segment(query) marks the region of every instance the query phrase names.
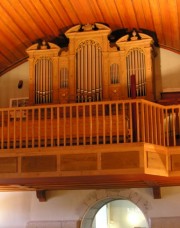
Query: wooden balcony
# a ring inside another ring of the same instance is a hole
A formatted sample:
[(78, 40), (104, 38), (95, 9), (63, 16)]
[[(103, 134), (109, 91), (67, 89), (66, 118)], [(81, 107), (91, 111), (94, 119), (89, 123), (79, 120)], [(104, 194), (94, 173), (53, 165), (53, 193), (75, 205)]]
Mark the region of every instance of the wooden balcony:
[[(112, 101), (50, 105), (15, 108), (8, 108), (0, 109), (0, 189), (52, 189), (114, 187), (136, 187), (159, 186), (180, 185), (180, 149), (179, 145), (180, 127), (180, 105), (166, 106), (139, 99), (133, 99), (124, 101)], [(123, 184), (119, 182), (123, 180)]]

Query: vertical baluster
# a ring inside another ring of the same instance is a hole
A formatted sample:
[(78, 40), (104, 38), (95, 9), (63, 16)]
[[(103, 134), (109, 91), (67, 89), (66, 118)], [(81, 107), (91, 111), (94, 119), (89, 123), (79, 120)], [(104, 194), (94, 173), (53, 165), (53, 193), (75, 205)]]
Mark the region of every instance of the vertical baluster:
[(41, 145), (41, 108), (36, 109), (38, 110), (38, 147), (42, 146)]
[(140, 142), (140, 122), (139, 109), (139, 104), (137, 101), (136, 105), (136, 109), (137, 123), (137, 142)]
[(116, 140), (118, 144), (120, 140), (119, 137), (120, 137), (119, 134), (120, 136), (119, 130), (119, 126), (120, 128), (119, 123), (119, 105), (121, 105), (116, 102), (116, 107), (115, 105), (116, 109), (115, 107), (116, 115), (116, 133), (117, 131)]
[(151, 104), (150, 106), (150, 116), (151, 122), (150, 127), (151, 125), (151, 133), (152, 143), (155, 143), (155, 138), (154, 131), (155, 125), (154, 127), (154, 123), (153, 119), (154, 121), (153, 112), (153, 108)]
[(176, 135), (175, 122), (175, 118), (176, 118), (175, 114), (175, 110), (176, 109), (172, 108), (172, 128), (173, 136), (172, 134), (173, 138), (173, 146), (176, 146)]
[(60, 107), (59, 106), (55, 109), (57, 109), (57, 146), (61, 145), (60, 144), (60, 128), (59, 130), (60, 124)]
[(51, 125), (50, 124), (51, 129), (50, 127), (51, 137), (51, 147), (53, 147), (54, 143), (54, 108), (52, 107), (51, 106), (50, 111)]
[(70, 117), (70, 144), (72, 147), (72, 131), (73, 133), (72, 124), (73, 123), (72, 116), (72, 106), (68, 107), (70, 108), (69, 119)]
[(123, 141), (125, 144), (126, 140), (126, 121), (125, 108), (125, 104), (123, 101), (122, 106), (122, 113), (123, 127), (122, 125), (123, 129)]
[(20, 116), (19, 121), (20, 121), (19, 126), (19, 140), (18, 138), (19, 142), (19, 147), (22, 148), (22, 131), (24, 133), (22, 130), (22, 124), (23, 112), (22, 108), (19, 110), (20, 114), (19, 112)]
[(26, 146), (24, 147), (28, 148), (29, 134), (30, 134), (29, 129), (29, 109), (26, 108), (25, 113), (26, 117), (25, 115), (25, 130), (26, 128), (25, 132), (26, 136), (25, 137), (25, 144)]
[(76, 141), (77, 143), (75, 144), (79, 145), (79, 120), (80, 122), (79, 113), (79, 106), (76, 106)]
[(31, 126), (32, 140), (32, 149), (35, 145), (34, 144), (34, 137), (35, 125), (34, 121), (35, 115), (35, 110), (33, 107), (32, 112), (32, 122)]
[(103, 120), (103, 144), (106, 144), (106, 119), (105, 108), (105, 104), (102, 104), (102, 108)]
[(112, 144), (113, 128), (113, 124), (112, 115), (112, 105), (111, 102), (108, 106), (109, 112), (109, 121), (110, 135), (110, 144)]
[(133, 122), (132, 109), (132, 103), (129, 103), (129, 121), (128, 119), (129, 123), (129, 126), (130, 132), (128, 132), (130, 135), (130, 142), (133, 142)]
[(162, 140), (162, 144), (160, 145), (166, 146), (166, 144), (165, 137), (166, 139), (165, 132), (165, 117), (163, 116), (165, 116), (164, 112), (164, 108), (159, 109), (161, 110), (160, 114), (161, 124), (161, 128)]
[(47, 126), (48, 126), (48, 118), (47, 111), (48, 113), (48, 108), (45, 107), (44, 110), (44, 143), (45, 147), (47, 147), (48, 133), (49, 130)]
[(168, 109), (165, 110), (165, 114), (166, 128), (166, 134), (167, 146), (169, 146), (169, 124), (168, 113)]
[(63, 109), (63, 125), (64, 139), (64, 146), (66, 146), (66, 140), (67, 136), (66, 131), (67, 124), (66, 123), (66, 106), (64, 106)]
[(86, 145), (86, 128), (85, 130), (86, 123), (86, 119), (85, 114), (86, 116), (85, 108), (85, 104), (83, 104), (83, 145)]
[(154, 138), (154, 143), (157, 144), (157, 133), (158, 129), (157, 116), (157, 108), (155, 107), (153, 107), (154, 119), (153, 117), (154, 122), (153, 126), (154, 124), (154, 136), (155, 140)]
[(144, 116), (145, 112), (144, 107), (144, 103), (142, 102), (140, 103), (141, 107), (141, 122), (140, 127), (141, 125), (140, 129), (143, 143), (144, 141), (145, 143), (145, 117)]
[(156, 132), (157, 136), (157, 144), (160, 145), (161, 145), (161, 128), (160, 113), (160, 109), (158, 106), (156, 109), (157, 121), (157, 125), (156, 129), (157, 133)]
[(7, 116), (7, 147), (9, 150), (10, 146), (10, 113), (8, 109)]
[(96, 143), (98, 146), (99, 142), (99, 111), (100, 105), (98, 105), (97, 102), (95, 108), (96, 106)]
[(92, 145), (93, 131), (93, 124), (92, 111), (92, 106), (90, 103), (89, 108), (89, 114), (90, 122), (89, 120), (90, 127), (89, 125), (90, 135), (90, 145)]

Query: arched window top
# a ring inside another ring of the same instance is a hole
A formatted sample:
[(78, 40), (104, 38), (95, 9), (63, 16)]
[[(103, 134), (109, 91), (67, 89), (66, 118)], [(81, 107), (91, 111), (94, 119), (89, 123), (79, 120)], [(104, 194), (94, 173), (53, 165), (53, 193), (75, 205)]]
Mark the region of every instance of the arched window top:
[(40, 56), (42, 57), (37, 58), (35, 62), (35, 65), (38, 63), (42, 61), (51, 62), (52, 64), (52, 59), (50, 57), (44, 56)]
[(145, 55), (144, 50), (142, 48), (137, 47), (130, 49), (127, 53), (126, 57), (127, 57), (133, 53), (134, 52), (138, 52)]
[(99, 43), (93, 40), (86, 40), (82, 42), (81, 42), (76, 50), (76, 52), (80, 49), (84, 47), (89, 45), (92, 46), (97, 47), (95, 48), (101, 49), (101, 47)]

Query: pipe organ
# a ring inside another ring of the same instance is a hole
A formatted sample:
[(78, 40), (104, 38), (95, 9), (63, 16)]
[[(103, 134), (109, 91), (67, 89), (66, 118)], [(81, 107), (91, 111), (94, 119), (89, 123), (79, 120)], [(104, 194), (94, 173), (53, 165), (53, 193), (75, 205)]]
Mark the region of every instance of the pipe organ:
[(149, 36), (143, 33), (139, 33), (135, 30), (128, 34), (118, 38), (112, 45), (111, 41), (109, 37), (112, 31), (107, 25), (96, 23), (93, 25), (78, 25), (71, 28), (64, 34), (69, 41), (66, 47), (61, 47), (61, 45), (48, 42), (37, 43), (28, 48), (30, 76), (29, 79), (29, 102), (31, 105), (52, 103), (60, 103), (89, 102), (105, 100), (126, 99), (131, 99), (131, 76), (135, 74), (136, 84), (136, 97), (144, 98), (150, 100), (154, 100), (153, 81), (153, 76), (152, 51), (153, 39)]

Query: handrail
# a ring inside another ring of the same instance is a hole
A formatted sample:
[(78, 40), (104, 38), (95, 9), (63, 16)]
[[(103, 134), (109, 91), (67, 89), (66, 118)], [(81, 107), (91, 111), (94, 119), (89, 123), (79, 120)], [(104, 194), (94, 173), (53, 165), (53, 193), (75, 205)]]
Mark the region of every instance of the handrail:
[(60, 104), (54, 104), (9, 108), (0, 108), (0, 149), (39, 147), (45, 147), (83, 145), (124, 143), (145, 142), (165, 146), (175, 146), (179, 145), (180, 127), (180, 105), (165, 106), (142, 99), (133, 99), (129, 100), (107, 101), (82, 103)]

